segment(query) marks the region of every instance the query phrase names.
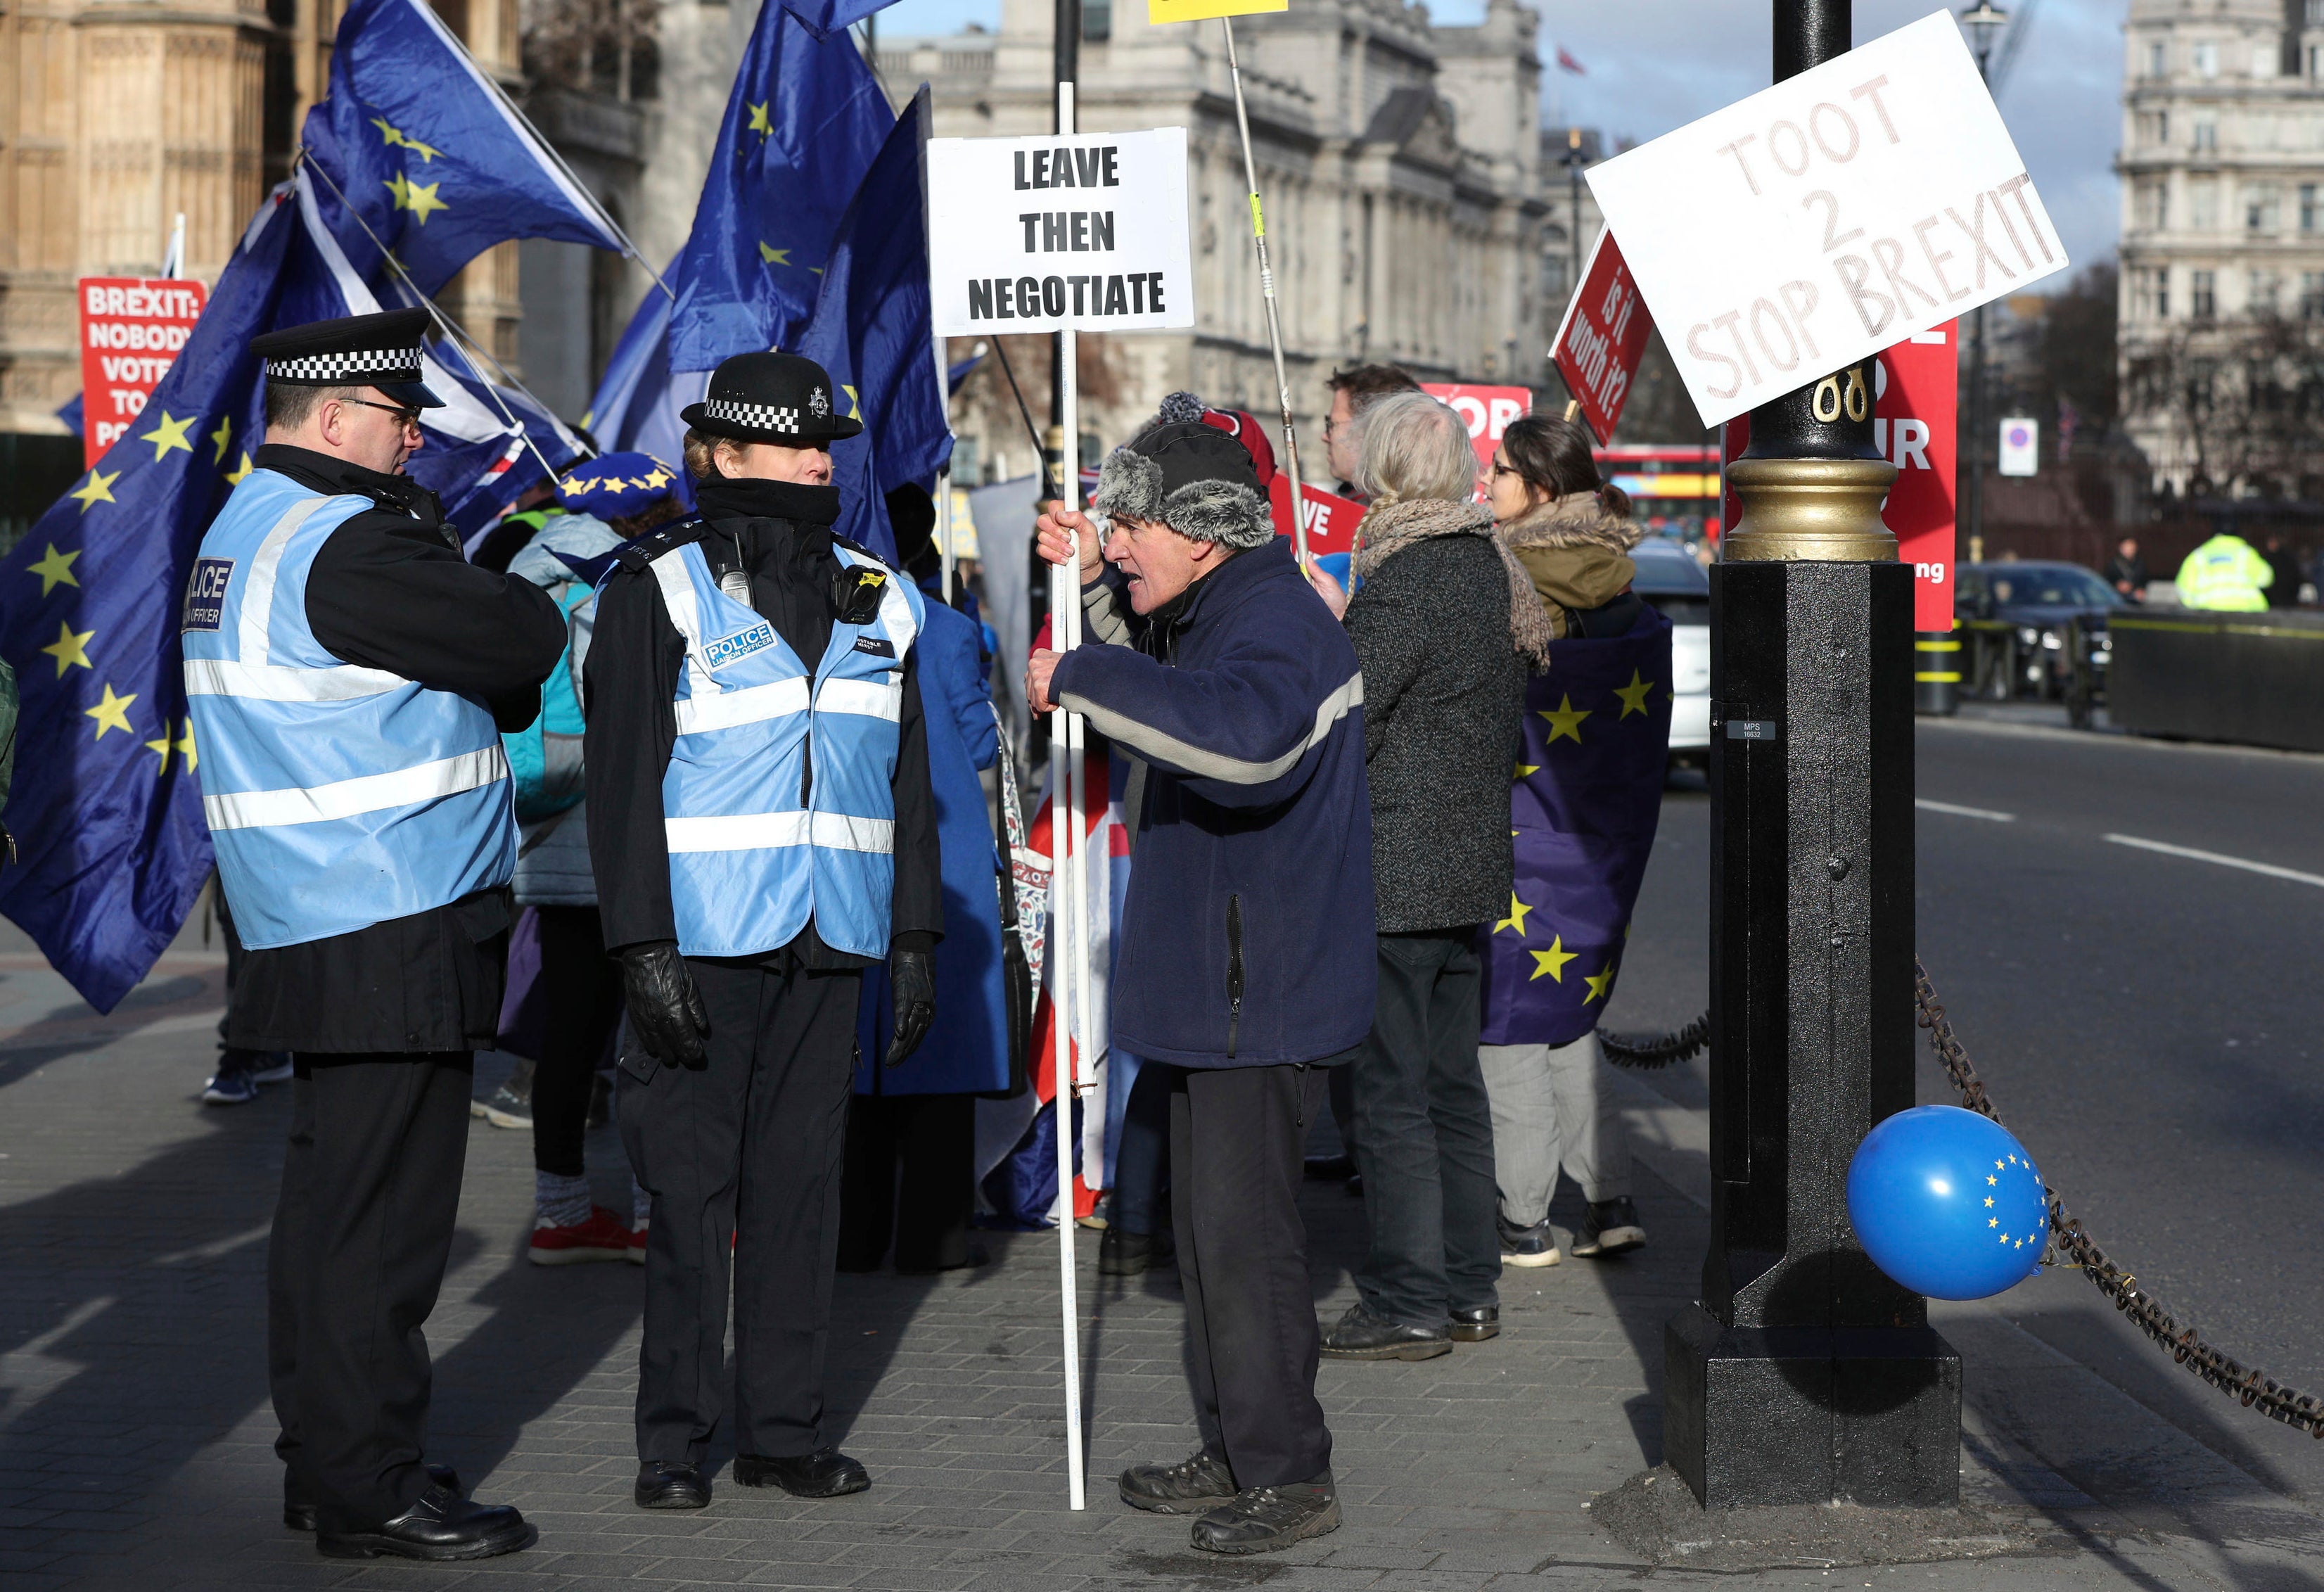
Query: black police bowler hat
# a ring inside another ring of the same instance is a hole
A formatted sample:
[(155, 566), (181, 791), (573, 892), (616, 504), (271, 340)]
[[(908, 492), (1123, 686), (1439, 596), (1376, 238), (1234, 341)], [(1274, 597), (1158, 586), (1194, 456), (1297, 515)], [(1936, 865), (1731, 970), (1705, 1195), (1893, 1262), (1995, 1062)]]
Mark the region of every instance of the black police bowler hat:
[(837, 392), (823, 366), (809, 358), (780, 352), (760, 352), (735, 356), (722, 362), (711, 375), (705, 401), (684, 408), (680, 418), (694, 430), (738, 440), (801, 447), (852, 437), (863, 430), (862, 420), (839, 412), (845, 395)]
[(413, 308), (310, 323), (267, 333), (253, 339), (249, 347), (264, 361), (267, 381), (279, 384), (319, 387), (371, 387), (402, 403), (418, 408), (444, 407), (444, 403), (422, 381), (422, 339), (432, 320), (426, 309)]

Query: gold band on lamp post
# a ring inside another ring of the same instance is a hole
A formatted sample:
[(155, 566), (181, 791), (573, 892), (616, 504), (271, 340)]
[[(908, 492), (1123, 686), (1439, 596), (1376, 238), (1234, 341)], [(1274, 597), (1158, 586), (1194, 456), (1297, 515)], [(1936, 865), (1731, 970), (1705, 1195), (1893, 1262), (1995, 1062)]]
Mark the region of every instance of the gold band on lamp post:
[(1731, 561), (1894, 561), (1898, 556), (1898, 540), (1879, 518), (1880, 505), (1898, 473), (1897, 466), (1877, 459), (1745, 458), (1727, 466), (1727, 477), (1741, 500), (1741, 518), (1725, 541), (1723, 557)]

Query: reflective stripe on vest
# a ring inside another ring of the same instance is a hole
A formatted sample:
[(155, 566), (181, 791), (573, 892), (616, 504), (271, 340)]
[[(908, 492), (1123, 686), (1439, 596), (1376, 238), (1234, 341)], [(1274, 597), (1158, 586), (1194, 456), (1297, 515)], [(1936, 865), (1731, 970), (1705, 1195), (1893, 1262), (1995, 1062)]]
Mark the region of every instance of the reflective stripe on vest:
[(506, 759), (489, 712), (481, 703), (379, 670), (346, 664), (325, 650), (307, 624), (307, 583), (316, 555), (341, 523), (374, 505), (358, 495), (321, 495), (272, 470), (254, 470), (240, 483), (203, 541), (182, 617), (185, 683), (201, 759), (196, 769), (225, 886), (243, 942), (255, 949), (307, 942), (438, 907), (510, 879), (516, 848)]
[[(812, 920), (825, 945), (853, 954), (879, 958), (888, 949), (893, 878), (893, 778), (899, 744), (903, 662), (920, 628), (919, 596), (891, 572), (875, 619), (862, 626), (837, 623), (814, 676), (763, 616), (720, 590), (699, 545), (687, 542), (650, 565), (686, 651), (674, 707), (678, 736), (662, 784), (674, 912), (681, 950), (691, 956), (754, 955), (788, 944)], [(878, 567), (843, 548), (836, 554), (849, 567)]]

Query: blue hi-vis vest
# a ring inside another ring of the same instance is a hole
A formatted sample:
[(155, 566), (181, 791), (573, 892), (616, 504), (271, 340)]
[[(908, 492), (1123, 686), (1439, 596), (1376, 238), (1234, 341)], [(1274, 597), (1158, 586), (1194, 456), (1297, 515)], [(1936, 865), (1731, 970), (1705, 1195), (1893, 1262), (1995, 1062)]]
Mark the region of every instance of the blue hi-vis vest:
[[(872, 624), (837, 623), (814, 676), (764, 617), (720, 591), (699, 546), (689, 541), (651, 560), (669, 616), (687, 645), (675, 699), (677, 736), (662, 786), (674, 913), (681, 952), (693, 957), (750, 956), (786, 946), (812, 919), (825, 945), (856, 955), (882, 958), (889, 949), (894, 869), (892, 782), (898, 756), (903, 664), (922, 625), (922, 598), (891, 571)], [(842, 546), (836, 555), (850, 568), (883, 568)]]
[(511, 880), (516, 849), (508, 766), (491, 713), (478, 702), (383, 671), (346, 664), (321, 647), (308, 625), (305, 593), (314, 559), (333, 530), (374, 504), (359, 495), (321, 495), (273, 471), (254, 470), (239, 485), (205, 537), (188, 588), (181, 625), (186, 690), (200, 755), (197, 769), (223, 884), (243, 942), (254, 949), (307, 942), (422, 912)]

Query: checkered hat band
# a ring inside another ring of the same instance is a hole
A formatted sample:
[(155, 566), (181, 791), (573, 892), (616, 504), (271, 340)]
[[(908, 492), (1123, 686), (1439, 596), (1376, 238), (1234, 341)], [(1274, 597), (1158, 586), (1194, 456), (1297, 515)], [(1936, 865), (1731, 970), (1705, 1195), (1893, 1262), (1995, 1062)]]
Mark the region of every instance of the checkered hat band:
[(761, 430), (798, 434), (800, 430), (800, 411), (795, 407), (750, 403), (708, 398), (702, 408), (706, 418)]
[(402, 381), (420, 380), (421, 349), (416, 346), (406, 348), (377, 349), (305, 356), (268, 361), (267, 375), (272, 379), (321, 384), (355, 378), (387, 378)]

